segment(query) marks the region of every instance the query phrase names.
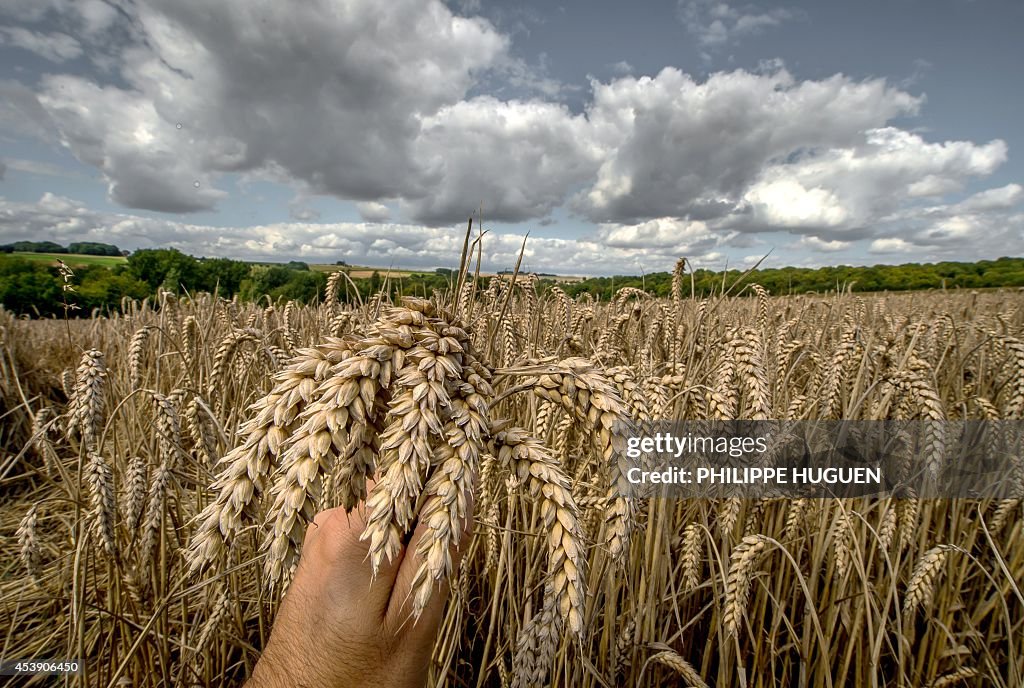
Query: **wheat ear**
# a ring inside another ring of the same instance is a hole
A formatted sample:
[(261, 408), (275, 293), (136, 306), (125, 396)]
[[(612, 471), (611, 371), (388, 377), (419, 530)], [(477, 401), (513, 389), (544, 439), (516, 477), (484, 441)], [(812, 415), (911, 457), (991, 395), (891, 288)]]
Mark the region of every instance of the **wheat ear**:
[(767, 539), (759, 535), (751, 535), (743, 538), (731, 554), (723, 607), (722, 624), (727, 636), (735, 636), (738, 632), (743, 613), (748, 599), (751, 573), (754, 565), (767, 544)]

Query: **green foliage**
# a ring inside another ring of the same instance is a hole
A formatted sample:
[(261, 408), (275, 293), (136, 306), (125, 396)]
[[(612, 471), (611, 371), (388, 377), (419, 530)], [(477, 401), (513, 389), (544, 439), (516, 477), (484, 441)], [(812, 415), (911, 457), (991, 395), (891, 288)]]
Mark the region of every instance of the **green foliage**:
[(95, 242), (75, 242), (68, 245), (66, 253), (105, 256), (122, 256), (121, 251), (117, 246), (110, 244)]
[(273, 299), (295, 300), (302, 302), (310, 302), (323, 295), (327, 280), (327, 276), (321, 272), (301, 271), (293, 270), (287, 282), (266, 293)]
[(61, 296), (62, 292), (61, 284), (54, 268), (48, 268), (42, 264), (15, 257), (0, 257), (0, 303), (13, 313), (46, 316), (55, 315), (62, 310)]
[[(735, 286), (733, 294), (745, 284), (757, 283), (776, 295), (834, 291), (849, 289), (853, 291), (900, 291), (926, 289), (983, 288), (1024, 286), (1024, 258), (1004, 258), (973, 263), (946, 262), (933, 264), (917, 264), (861, 266), (833, 266), (818, 268), (775, 268), (755, 270), (744, 278), (741, 270), (716, 272), (700, 269), (693, 272), (692, 281), (696, 296), (705, 296)], [(672, 274), (663, 272), (650, 274), (644, 277), (626, 276), (591, 278), (574, 283), (560, 285), (571, 297), (586, 291), (607, 300), (623, 287), (641, 288), (657, 296), (670, 296)], [(691, 290), (691, 276), (688, 272), (683, 282), (683, 295), (689, 297)], [(550, 287), (555, 282), (542, 279), (541, 287)]]
[(76, 286), (74, 295), (68, 298), (80, 306), (83, 312), (88, 313), (95, 309), (105, 310), (118, 307), (124, 297), (140, 300), (149, 296), (151, 292), (147, 284), (122, 270), (115, 271), (99, 266), (89, 266), (76, 272), (75, 279)]
[(198, 283), (198, 260), (175, 249), (146, 249), (136, 251), (127, 258), (127, 270), (131, 276), (147, 284), (153, 293), (160, 287), (176, 293), (182, 288), (188, 289)]
[[(138, 250), (124, 261), (112, 255), (113, 245), (83, 243), (74, 245), (80, 250), (108, 250), (107, 256), (90, 256), (75, 266), (75, 294), (69, 299), (81, 308), (80, 314), (119, 308), (122, 298), (142, 299), (164, 289), (176, 293), (215, 292), (224, 297), (238, 296), (255, 301), (264, 297), (309, 302), (323, 297), (328, 274), (299, 260), (284, 264), (253, 264), (225, 258), (195, 258), (172, 248)], [(698, 297), (729, 290), (735, 294), (754, 281), (776, 295), (843, 290), (864, 291), (897, 291), (915, 289), (1024, 287), (1024, 257), (972, 263), (947, 262), (932, 264), (879, 265), (868, 267), (834, 266), (814, 269), (789, 267), (757, 270), (746, 276), (739, 270), (720, 272), (698, 270), (683, 279), (683, 297), (690, 296), (691, 282)], [(12, 256), (0, 255), (0, 303), (13, 312), (47, 316), (62, 313), (60, 278), (56, 270), (56, 255), (30, 253)], [(455, 272), (441, 267), (430, 273), (372, 273), (370, 277), (352, 279), (363, 301), (384, 288), (394, 299), (401, 295), (430, 296), (433, 291), (448, 288)], [(607, 301), (622, 287), (634, 287), (660, 297), (670, 296), (671, 274), (662, 272), (641, 276), (598, 277), (560, 285), (571, 297), (585, 291)], [(548, 290), (557, 282), (542, 274), (539, 289)], [(50, 247), (51, 242), (18, 242), (11, 247), (39, 246)], [(357, 296), (346, 288), (339, 298), (353, 300)], [(65, 262), (76, 264), (65, 256)]]
[(119, 248), (115, 245), (98, 242), (73, 242), (66, 247), (51, 241), (34, 242), (30, 241), (19, 241), (13, 243), (0, 246), (0, 252), (5, 253), (17, 252), (28, 253), (61, 253), (81, 255), (110, 256), (120, 257), (122, 254)]
[(37, 242), (27, 241), (19, 241), (9, 244), (13, 252), (54, 253), (61, 253), (66, 252), (64, 247), (54, 242), (48, 241)]
[(199, 280), (202, 290), (213, 292), (215, 287), (218, 293), (226, 295), (232, 295), (239, 292), (242, 283), (249, 275), (251, 267), (248, 263), (224, 258), (202, 259), (199, 266)]

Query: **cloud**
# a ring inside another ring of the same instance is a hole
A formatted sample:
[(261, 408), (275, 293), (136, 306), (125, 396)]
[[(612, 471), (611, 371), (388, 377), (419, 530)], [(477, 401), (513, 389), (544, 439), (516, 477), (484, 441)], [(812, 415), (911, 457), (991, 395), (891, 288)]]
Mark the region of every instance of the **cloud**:
[(851, 242), (835, 240), (826, 241), (814, 236), (804, 236), (792, 246), (795, 248), (805, 248), (815, 252), (831, 253), (843, 251), (851, 247)]
[(376, 202), (369, 201), (357, 203), (356, 206), (357, 210), (364, 221), (369, 222), (385, 222), (391, 219), (391, 212), (387, 205)]
[(482, 96), (441, 109), (437, 114), (423, 120), (423, 131), (416, 143), (415, 155), (431, 172), (436, 181), (431, 193), (405, 202), (402, 207), (415, 219), (430, 224), (448, 224), (465, 219), (483, 202), (485, 217), (493, 221), (515, 222), (546, 215), (562, 203), (573, 188), (589, 181), (597, 171), (601, 150), (592, 143), (587, 120), (581, 115), (572, 115), (564, 106), (536, 101), (501, 101), (489, 96)]
[(21, 136), (47, 142), (56, 142), (57, 132), (48, 114), (39, 102), (33, 90), (18, 82), (10, 80), (0, 80), (0, 129)]
[(681, 21), (703, 48), (716, 48), (734, 41), (743, 36), (757, 33), (767, 28), (777, 26), (786, 21), (793, 19), (796, 15), (794, 11), (786, 8), (775, 8), (765, 11), (761, 11), (752, 6), (739, 7), (717, 0), (680, 0), (678, 4), (678, 13)]
[(857, 228), (880, 221), (903, 205), (906, 199), (919, 196), (922, 180), (942, 189), (958, 189), (970, 178), (988, 176), (1007, 160), (1007, 146), (999, 139), (982, 145), (961, 141), (928, 143), (918, 135), (890, 127), (867, 130), (862, 141), (848, 147), (816, 151), (779, 164), (769, 164), (760, 174), (761, 181), (754, 188), (768, 184), (790, 189), (817, 189), (805, 196), (795, 194), (780, 204), (789, 212), (799, 214), (801, 208), (807, 208), (807, 218), (780, 217), (772, 225), (779, 227), (819, 226), (825, 228)]
[(626, 76), (631, 74), (635, 71), (633, 65), (627, 61), (623, 60), (610, 64), (609, 68), (612, 73), (618, 76)]
[(162, 118), (154, 103), (114, 87), (102, 87), (79, 78), (68, 76), (47, 76), (42, 79), (42, 93), (38, 100), (59, 129), (61, 142), (73, 151), (78, 159), (99, 169), (107, 179), (109, 195), (112, 200), (125, 206), (174, 213), (211, 209), (226, 193), (215, 188), (204, 163), (220, 154), (222, 160), (230, 155), (228, 142), (221, 140), (210, 141), (200, 148), (184, 132)]
[(70, 178), (78, 178), (83, 176), (79, 174), (59, 165), (35, 160), (13, 158), (9, 158), (5, 162), (8, 169), (33, 175), (44, 176)]
[(1002, 187), (985, 190), (972, 195), (954, 206), (958, 212), (969, 212), (995, 210), (1004, 210), (1012, 208), (1024, 201), (1024, 188), (1019, 184), (1013, 183)]
[(675, 218), (660, 218), (637, 224), (629, 225), (603, 225), (599, 233), (602, 243), (613, 248), (635, 249), (648, 250), (668, 255), (690, 255), (704, 253), (719, 245), (723, 238), (710, 231), (705, 223), (700, 221), (686, 221)]
[[(70, 198), (47, 193), (34, 203), (18, 203), (0, 199), (0, 244), (27, 238), (44, 238), (62, 243), (93, 240), (113, 243), (124, 249), (174, 246), (196, 256), (227, 256), (240, 259), (281, 261), (296, 259), (334, 263), (337, 259), (359, 264), (432, 269), (457, 264), (464, 240), (463, 228), (442, 228), (390, 222), (347, 222), (335, 223), (289, 222), (242, 227), (201, 225), (160, 218), (95, 211)], [(607, 227), (593, 236), (576, 240), (544, 237), (529, 237), (524, 256), (523, 270), (564, 273), (611, 273), (642, 260), (645, 270), (669, 270), (683, 247), (695, 261), (719, 259), (720, 255), (711, 250), (720, 242), (696, 225), (689, 229), (685, 238), (653, 252), (630, 240), (629, 233), (643, 229)], [(489, 233), (483, 243), (484, 270), (511, 269), (517, 260), (524, 236), (518, 233)]]
[(295, 205), (289, 205), (289, 218), (302, 222), (314, 221), (320, 219), (321, 215), (319, 211), (305, 206)]
[(760, 182), (753, 185), (743, 198), (750, 205), (753, 221), (760, 222), (773, 227), (800, 228), (831, 227), (842, 226), (849, 218), (848, 213), (834, 193), (820, 187), (806, 188), (799, 182), (789, 179), (782, 179), (774, 181)]
[(275, 165), (315, 192), (359, 200), (375, 200), (383, 196), (423, 199), (437, 182), (435, 173), (412, 155), (423, 120), (462, 100), (476, 73), (491, 66), (506, 50), (509, 42), (483, 19), (456, 17), (440, 3), (409, 0), (389, 4), (386, 12), (374, 2), (352, 2), (343, 13), (327, 0), (308, 1), (297, 9), (269, 0), (227, 0), (212, 5), (202, 0), (161, 1), (142, 0), (131, 8), (144, 41), (126, 40), (120, 52), (120, 86), (102, 86), (75, 75), (46, 77), (40, 85), (38, 102), (60, 131), (61, 140), (77, 157), (101, 170), (108, 179), (111, 198), (124, 206), (169, 212), (209, 210), (221, 195), (214, 189), (217, 174)]
[(653, 217), (671, 216), (704, 219), (727, 216), (740, 208), (745, 194), (760, 180), (764, 168), (818, 150), (847, 150), (865, 142), (866, 131), (885, 125), (892, 117), (916, 114), (922, 99), (889, 87), (884, 80), (856, 81), (840, 74), (820, 81), (797, 81), (783, 69), (766, 75), (740, 71), (715, 73), (702, 83), (674, 68), (665, 68), (656, 77), (624, 78), (607, 83), (593, 82), (594, 100), (587, 113), (595, 138), (605, 151), (595, 184), (574, 200), (576, 208), (594, 221), (634, 222)]
[(74, 59), (82, 55), (83, 50), (79, 42), (74, 38), (64, 33), (56, 32), (46, 33), (31, 31), (21, 27), (0, 27), (0, 44), (20, 48), (34, 53), (50, 61), (58, 63)]
[[(73, 65), (63, 62), (31, 88), (15, 81), (0, 81), (0, 129), (57, 144), (100, 172), (111, 200), (124, 207), (172, 214), (216, 210), (233, 178), (270, 180), (302, 192), (288, 208), (295, 223), (253, 229), (254, 237), (230, 244), (242, 252), (315, 249), (325, 242), (373, 251), (410, 249), (393, 236), (366, 243), (330, 230), (321, 238), (307, 199), (322, 194), (354, 202), (364, 222), (406, 228), (422, 237), (427, 227), (459, 226), (482, 204), (487, 221), (550, 223), (552, 216), (576, 215), (595, 224), (594, 235), (569, 244), (541, 243), (554, 259), (633, 259), (642, 250), (671, 265), (670, 253), (744, 248), (773, 231), (797, 235), (799, 248), (816, 252), (892, 238), (935, 250), (1000, 232), (1011, 226), (1023, 189), (1014, 184), (977, 193), (957, 204), (944, 201), (996, 171), (1009, 156), (1005, 142), (933, 141), (894, 124), (919, 113), (926, 99), (881, 79), (857, 80), (841, 74), (819, 79), (797, 80), (776, 60), (699, 79), (670, 67), (653, 76), (632, 76), (630, 64), (609, 65), (620, 75), (605, 81), (593, 79), (582, 112), (558, 102), (567, 87), (546, 75), (543, 58), (533, 67), (513, 55), (510, 34), (479, 16), (461, 16), (438, 0), (353, 1), (309, 0), (294, 7), (270, 0), (140, 0), (114, 8), (101, 0), (10, 0), (0, 12), (21, 8), (19, 36), (75, 35), (83, 52)], [(681, 15), (706, 28), (708, 47), (789, 20), (796, 14), (704, 0), (680, 5)], [(176, 229), (191, 241), (205, 235)], [(463, 14), (480, 9), (463, 3)]]
[(898, 237), (890, 237), (888, 238), (882, 238), (873, 240), (870, 245), (870, 252), (878, 254), (893, 253), (905, 253), (918, 250), (917, 246)]
[(51, 11), (67, 8), (70, 3), (66, 0), (5, 0), (0, 6), (0, 16), (5, 16), (19, 21), (32, 23), (40, 21)]
[[(284, 261), (292, 259), (331, 263), (341, 260), (356, 264), (429, 269), (457, 264), (464, 236), (462, 228), (442, 228), (394, 222), (350, 222), (328, 223), (298, 221), (248, 226), (208, 226), (161, 218), (96, 211), (73, 199), (48, 193), (32, 204), (0, 200), (0, 244), (23, 239), (47, 239), (63, 243), (92, 240), (113, 243), (124, 249), (174, 246), (196, 256), (223, 256), (256, 261)], [(718, 269), (725, 263), (727, 247), (757, 250), (758, 242), (749, 241), (750, 235), (719, 233), (702, 222), (660, 218), (633, 225), (603, 224), (592, 235), (571, 239), (531, 236), (526, 242), (523, 270), (567, 274), (621, 274), (625, 272), (669, 270), (681, 254), (698, 266)], [(806, 235), (788, 248), (821, 254), (862, 247), (872, 254), (911, 257), (915, 260), (968, 260), (1024, 253), (1024, 213), (1003, 209), (958, 216), (952, 205), (932, 207), (929, 222), (892, 223), (879, 228), (878, 235), (854, 241), (828, 240)], [(520, 233), (488, 233), (483, 245), (484, 270), (512, 269), (524, 238)], [(939, 232), (959, 232), (967, 241), (950, 239)], [(822, 263), (811, 258), (801, 261), (808, 266)], [(801, 263), (799, 257), (782, 263)]]

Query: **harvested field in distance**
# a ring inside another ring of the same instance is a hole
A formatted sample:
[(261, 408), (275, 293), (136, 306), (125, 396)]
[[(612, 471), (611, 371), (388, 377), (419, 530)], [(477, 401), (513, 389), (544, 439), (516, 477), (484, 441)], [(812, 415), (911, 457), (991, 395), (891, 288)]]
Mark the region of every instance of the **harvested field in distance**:
[(108, 268), (127, 263), (127, 258), (123, 256), (104, 256), (80, 254), (41, 253), (29, 252), (17, 252), (10, 254), (18, 258), (35, 262), (43, 262), (54, 267), (60, 259), (73, 268), (94, 265), (99, 265)]
[[(617, 447), (638, 423), (655, 418), (1023, 419), (1024, 415), (1024, 295), (1017, 291), (771, 297), (757, 286), (738, 297), (683, 299), (681, 264), (668, 300), (624, 288), (611, 303), (569, 298), (558, 286), (538, 297), (533, 279), (489, 279), (476, 295), (468, 288), (398, 305), (373, 300), (352, 310), (337, 301), (340, 279), (332, 278), (325, 304), (252, 304), (199, 296), (130, 306), (123, 316), (88, 320), (21, 320), (0, 311), (0, 621), (7, 657), (81, 657), (87, 669), (70, 686), (210, 686), (242, 682), (258, 659), (301, 545), (305, 519), (318, 509), (342, 505), (396, 514), (381, 522), (404, 534), (401, 513), (421, 503), (398, 495), (395, 476), (416, 468), (382, 440), (409, 431), (404, 413), (428, 417), (446, 432), (423, 435), (422, 478), (458, 459), (475, 494), (473, 515), (451, 506), (431, 536), (442, 543), (470, 516), (474, 537), (456, 570), (427, 685), (450, 686), (825, 686), (1024, 686), (1024, 523), (1020, 492), (1015, 499), (674, 500), (626, 498)], [(432, 561), (417, 592), (417, 605), (448, 581), (443, 566)], [(362, 503), (373, 470), (393, 501)], [(345, 418), (341, 432), (306, 420)], [(370, 551), (375, 562), (389, 556), (383, 545)]]

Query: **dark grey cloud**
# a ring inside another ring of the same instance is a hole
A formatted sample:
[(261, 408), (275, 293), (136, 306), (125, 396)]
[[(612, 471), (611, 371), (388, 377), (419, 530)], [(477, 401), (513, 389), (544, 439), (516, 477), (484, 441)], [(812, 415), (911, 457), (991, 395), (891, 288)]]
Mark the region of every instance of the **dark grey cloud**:
[(14, 80), (0, 80), (0, 129), (18, 136), (53, 143), (57, 141), (57, 131), (45, 109), (41, 105), (34, 91), (26, 85)]
[(421, 120), (463, 97), (477, 69), (485, 69), (507, 46), (507, 40), (484, 21), (454, 16), (438, 3), (392, 2), (386, 12), (376, 3), (355, 3), (343, 11), (325, 0), (287, 7), (278, 2), (233, 0), (212, 4), (199, 0), (145, 0), (134, 5), (135, 19), (145, 41), (122, 45), (119, 72), (127, 87), (104, 86), (72, 75), (44, 79), (37, 100), (59, 129), (62, 141), (82, 160), (96, 166), (109, 178), (111, 198), (127, 206), (175, 213), (211, 209), (219, 196), (210, 179), (220, 172), (254, 170), (273, 164), (312, 191), (358, 200), (376, 200), (379, 196), (421, 198), (439, 181), (436, 174), (412, 155)]
[(31, 30), (21, 27), (0, 27), (0, 44), (25, 49), (53, 62), (59, 63), (79, 57), (84, 53), (79, 41), (65, 33), (57, 32), (45, 33)]

